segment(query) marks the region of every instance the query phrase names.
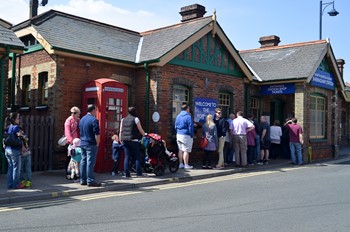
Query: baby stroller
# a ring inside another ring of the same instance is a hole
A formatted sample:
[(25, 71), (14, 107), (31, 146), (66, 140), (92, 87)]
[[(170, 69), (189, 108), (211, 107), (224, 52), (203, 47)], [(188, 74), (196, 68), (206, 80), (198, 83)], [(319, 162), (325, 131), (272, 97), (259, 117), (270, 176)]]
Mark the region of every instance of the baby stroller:
[(178, 158), (176, 154), (168, 151), (165, 145), (165, 141), (163, 141), (160, 135), (153, 133), (145, 135), (142, 139), (142, 142), (146, 150), (145, 162), (144, 169), (146, 173), (153, 173), (157, 176), (162, 176), (164, 173), (167, 164), (171, 173), (176, 173), (179, 167), (179, 162)]

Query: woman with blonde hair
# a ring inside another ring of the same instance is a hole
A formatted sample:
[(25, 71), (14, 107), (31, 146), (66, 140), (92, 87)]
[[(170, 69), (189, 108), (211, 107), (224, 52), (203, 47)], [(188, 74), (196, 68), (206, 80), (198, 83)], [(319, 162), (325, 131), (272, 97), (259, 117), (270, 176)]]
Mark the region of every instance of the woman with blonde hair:
[[(75, 106), (73, 106), (70, 110), (71, 115), (67, 118), (64, 124), (64, 133), (67, 138), (68, 144), (69, 145), (73, 144), (73, 140), (80, 137), (79, 128), (80, 116), (81, 112), (79, 108)], [(67, 155), (66, 158), (65, 165), (66, 175), (66, 179), (72, 179), (71, 175), (68, 170), (68, 168), (71, 158), (71, 156)]]
[(201, 167), (204, 169), (211, 169), (211, 160), (215, 153), (217, 149), (218, 145), (218, 140), (217, 129), (215, 124), (213, 120), (213, 116), (209, 113), (206, 117), (206, 121), (204, 125), (203, 123), (202, 130), (202, 138), (206, 137), (205, 138), (209, 141), (208, 142), (207, 146), (202, 149), (204, 149), (204, 153), (202, 161), (203, 166)]

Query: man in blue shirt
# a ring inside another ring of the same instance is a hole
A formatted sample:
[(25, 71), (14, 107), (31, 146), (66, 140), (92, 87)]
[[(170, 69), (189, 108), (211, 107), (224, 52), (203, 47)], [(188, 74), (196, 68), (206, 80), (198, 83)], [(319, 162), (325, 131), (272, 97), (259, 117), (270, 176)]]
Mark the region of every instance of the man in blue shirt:
[(178, 154), (180, 163), (179, 168), (192, 169), (190, 168), (194, 168), (188, 164), (189, 160), (189, 153), (191, 152), (193, 143), (194, 129), (194, 124), (190, 114), (190, 109), (187, 103), (183, 103), (181, 109), (183, 110), (177, 115), (175, 123), (175, 128), (177, 133), (176, 135), (179, 152)]
[(79, 124), (80, 134), (82, 153), (80, 180), (81, 185), (86, 185), (90, 187), (98, 187), (102, 184), (95, 182), (94, 175), (94, 168), (98, 151), (98, 146), (100, 142), (100, 132), (99, 123), (96, 117), (96, 109), (95, 105), (91, 104), (92, 105), (88, 105), (87, 114), (81, 119)]

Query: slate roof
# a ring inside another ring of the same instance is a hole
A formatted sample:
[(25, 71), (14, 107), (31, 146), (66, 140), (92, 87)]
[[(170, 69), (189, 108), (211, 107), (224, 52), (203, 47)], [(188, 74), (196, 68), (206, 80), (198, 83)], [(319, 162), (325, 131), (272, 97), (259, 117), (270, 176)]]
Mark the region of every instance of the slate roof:
[(91, 54), (99, 57), (130, 62), (134, 62), (137, 49), (140, 37), (139, 33), (102, 23), (67, 14), (52, 10), (50, 10), (41, 17), (41, 15), (37, 16), (29, 22), (24, 22), (22, 26), (18, 25), (13, 28), (16, 30), (28, 26), (31, 24), (37, 31), (52, 47), (54, 49), (70, 51), (86, 54)]
[(150, 60), (157, 59), (164, 55), (171, 50), (207, 25), (213, 20), (209, 15), (208, 17), (201, 18), (183, 23), (178, 24), (142, 33), (140, 34), (143, 36), (143, 40), (140, 58), (140, 62)]
[(286, 45), (269, 47), (251, 50), (240, 51), (240, 54), (245, 61), (261, 80), (262, 81), (271, 81), (305, 79), (314, 71), (315, 67), (319, 65), (321, 55), (324, 54), (327, 49), (327, 42), (323, 40), (316, 41)]
[(0, 26), (0, 46), (4, 47), (4, 45), (9, 45), (10, 47), (23, 48), (24, 48), (24, 44), (22, 42), (15, 34), (12, 30), (6, 28), (1, 25)]
[(206, 17), (147, 32), (141, 33), (102, 23), (68, 14), (53, 10), (47, 12), (14, 26), (12, 30), (16, 31), (31, 26), (33, 26), (42, 37), (51, 45), (53, 49), (62, 50), (96, 56), (104, 58), (135, 63), (141, 63), (146, 61), (157, 60), (183, 42), (192, 35), (212, 21), (211, 17)]

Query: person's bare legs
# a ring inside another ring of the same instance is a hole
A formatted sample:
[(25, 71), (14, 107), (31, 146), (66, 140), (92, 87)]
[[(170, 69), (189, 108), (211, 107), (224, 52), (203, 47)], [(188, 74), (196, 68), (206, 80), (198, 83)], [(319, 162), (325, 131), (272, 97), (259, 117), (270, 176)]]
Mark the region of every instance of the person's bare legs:
[(183, 153), (180, 149), (178, 153), (179, 163), (180, 165), (183, 164)]
[(187, 152), (183, 152), (183, 159), (184, 165), (190, 165), (188, 164), (189, 158), (189, 153)]

